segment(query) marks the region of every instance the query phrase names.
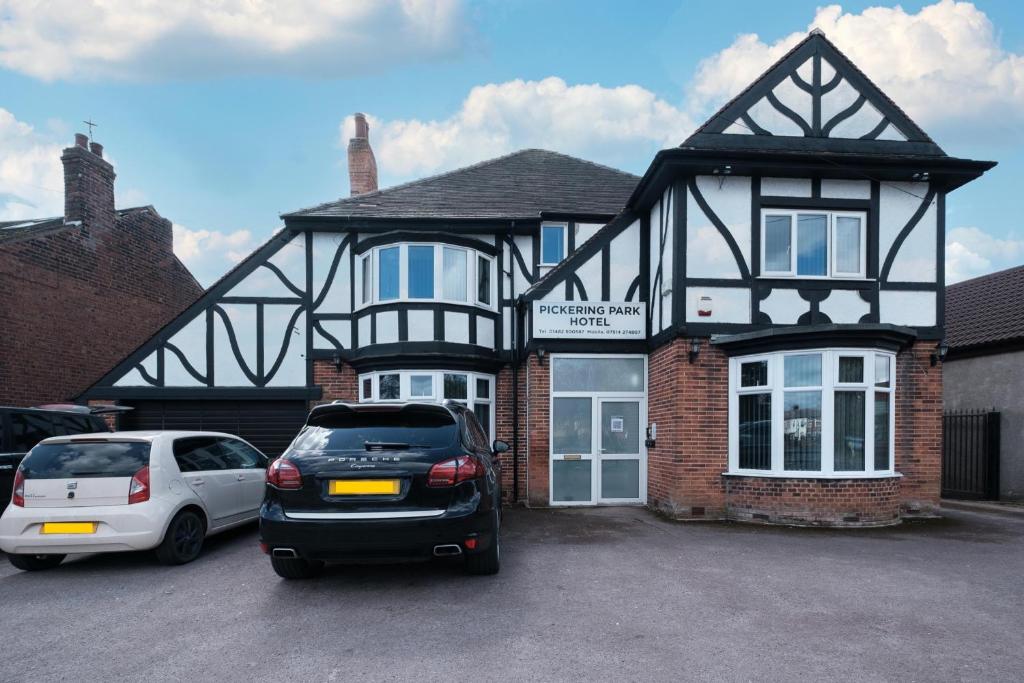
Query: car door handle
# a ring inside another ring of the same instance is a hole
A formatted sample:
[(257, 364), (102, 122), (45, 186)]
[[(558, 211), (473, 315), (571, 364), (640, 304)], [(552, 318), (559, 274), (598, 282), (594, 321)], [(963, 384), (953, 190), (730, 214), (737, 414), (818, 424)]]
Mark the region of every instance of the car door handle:
[(246, 479), (246, 475), (243, 473), (241, 473), (236, 475), (237, 480), (239, 481), (243, 481)]
[(196, 478), (192, 480), (191, 479), (191, 484), (196, 485), (200, 485), (204, 484), (204, 480), (200, 478)]

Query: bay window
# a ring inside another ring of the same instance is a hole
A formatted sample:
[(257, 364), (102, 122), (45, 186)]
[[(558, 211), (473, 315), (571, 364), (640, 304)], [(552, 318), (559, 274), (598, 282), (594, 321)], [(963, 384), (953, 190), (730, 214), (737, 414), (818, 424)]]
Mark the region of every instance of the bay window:
[(361, 286), (359, 300), (361, 307), (377, 303), (434, 301), (479, 306), (494, 310), (496, 297), (493, 258), (469, 248), (440, 244), (403, 243), (372, 248), (358, 259), (356, 277)]
[(856, 477), (893, 474), (893, 372), (895, 357), (889, 352), (857, 349), (825, 349), (775, 353), (730, 359), (730, 400), (729, 469), (731, 473), (797, 477), (812, 476)]
[(464, 371), (448, 370), (390, 370), (362, 374), (359, 379), (361, 402), (373, 402), (395, 400), (430, 401), (455, 400), (471, 409), (476, 415), (489, 439), (494, 439), (494, 376)]
[(866, 215), (862, 212), (846, 212), (807, 210), (801, 211), (774, 209), (767, 209), (762, 212), (761, 275), (771, 277), (830, 278), (864, 278), (866, 273)]

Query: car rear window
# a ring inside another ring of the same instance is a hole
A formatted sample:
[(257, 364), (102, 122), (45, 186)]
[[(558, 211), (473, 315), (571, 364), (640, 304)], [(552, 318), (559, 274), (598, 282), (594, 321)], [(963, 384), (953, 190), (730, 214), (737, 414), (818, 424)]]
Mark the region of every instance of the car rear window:
[(149, 464), (150, 444), (146, 442), (110, 442), (77, 442), (54, 444), (43, 444), (35, 447), (24, 459), (21, 466), (26, 479), (98, 478), (103, 477), (130, 477)]
[(431, 408), (408, 407), (400, 410), (342, 412), (316, 416), (298, 437), (292, 446), (292, 450), (366, 450), (404, 448), (426, 449), (447, 448), (453, 445), (458, 437), (458, 426), (449, 412)]

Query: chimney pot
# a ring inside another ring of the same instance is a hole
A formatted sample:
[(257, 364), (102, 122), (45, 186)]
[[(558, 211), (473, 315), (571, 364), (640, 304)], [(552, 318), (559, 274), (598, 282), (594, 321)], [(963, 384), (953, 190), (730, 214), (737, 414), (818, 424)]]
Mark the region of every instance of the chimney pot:
[(97, 156), (101, 158), (103, 157), (103, 145), (95, 142), (91, 142), (89, 146), (90, 151)]
[(374, 154), (369, 142), (369, 128), (364, 114), (358, 112), (354, 115), (355, 125), (355, 135), (348, 143), (348, 165), (350, 184), (350, 195), (354, 196), (376, 191), (378, 187), (377, 167)]
[(75, 133), (75, 146), (83, 148), (87, 148), (88, 141), (88, 137), (84, 134), (80, 133)]

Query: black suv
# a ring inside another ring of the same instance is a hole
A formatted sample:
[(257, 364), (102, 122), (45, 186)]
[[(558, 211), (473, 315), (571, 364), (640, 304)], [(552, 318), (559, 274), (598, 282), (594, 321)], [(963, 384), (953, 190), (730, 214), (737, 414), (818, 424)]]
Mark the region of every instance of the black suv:
[(463, 556), (468, 573), (493, 574), (499, 571), (500, 471), (496, 456), (509, 448), (502, 440), (490, 444), (475, 415), (459, 403), (448, 401), (441, 403), (333, 403), (313, 408), (304, 427), (285, 453), (268, 467), (267, 491), (260, 515), (260, 538), (262, 550), (270, 554), (274, 570), (283, 578), (306, 578), (319, 573), (326, 561), (369, 561), (408, 560)]
[(55, 436), (111, 431), (100, 414), (110, 411), (119, 411), (125, 409), (114, 407), (101, 407), (93, 408), (69, 404), (60, 404), (36, 408), (0, 407), (0, 514), (10, 502), (15, 471), (27, 452), (43, 439)]

